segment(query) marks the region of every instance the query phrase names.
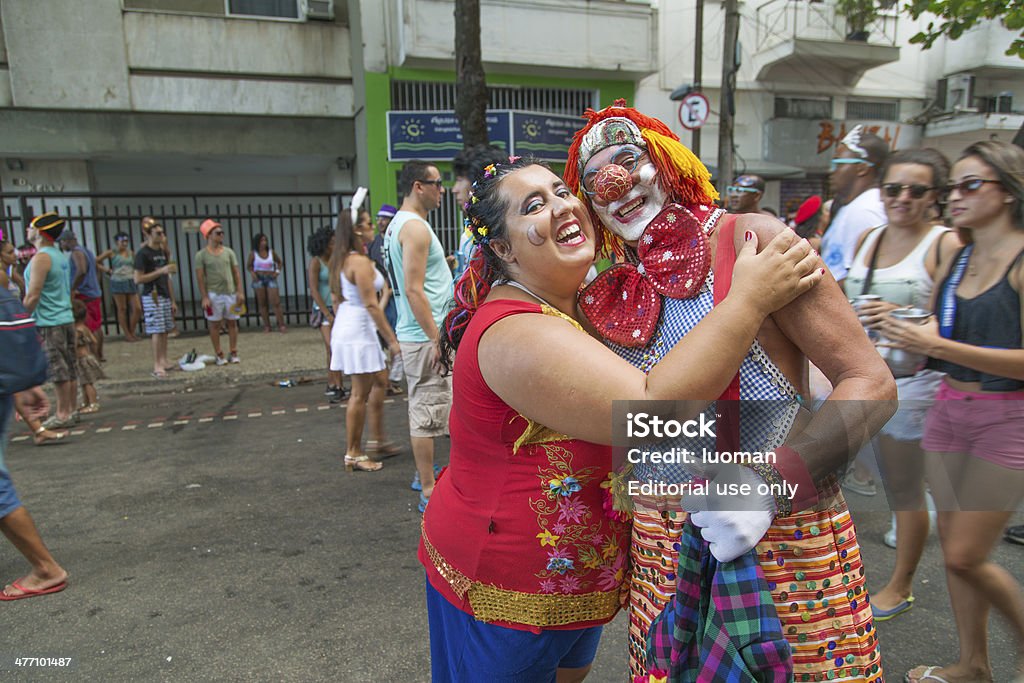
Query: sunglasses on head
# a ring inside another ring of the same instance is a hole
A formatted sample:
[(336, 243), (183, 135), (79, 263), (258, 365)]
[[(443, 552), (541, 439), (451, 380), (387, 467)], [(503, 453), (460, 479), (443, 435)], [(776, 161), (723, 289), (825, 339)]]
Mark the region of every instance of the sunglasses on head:
[(830, 162), (830, 170), (833, 171), (837, 170), (841, 165), (860, 164), (865, 164), (873, 167), (875, 164), (864, 159), (854, 158), (833, 158)]
[(907, 185), (895, 183), (885, 183), (880, 187), (887, 197), (894, 198), (899, 197), (905, 190), (909, 190), (910, 196), (914, 199), (919, 199), (923, 197), (931, 190), (936, 189), (935, 187), (918, 184)]
[(959, 191), (961, 195), (967, 195), (972, 194), (978, 191), (987, 183), (999, 183), (999, 180), (975, 178), (971, 178), (960, 182), (947, 184), (944, 191), (947, 195), (954, 190)]

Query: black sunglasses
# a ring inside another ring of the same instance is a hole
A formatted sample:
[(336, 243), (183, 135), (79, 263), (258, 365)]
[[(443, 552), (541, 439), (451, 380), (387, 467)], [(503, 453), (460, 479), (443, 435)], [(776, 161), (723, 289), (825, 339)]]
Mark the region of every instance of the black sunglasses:
[(910, 194), (913, 199), (920, 199), (928, 192), (937, 188), (918, 184), (905, 185), (896, 183), (885, 183), (880, 187), (888, 197), (893, 198), (899, 197), (905, 190), (909, 190)]
[(957, 183), (950, 183), (944, 188), (947, 195), (954, 190), (959, 191), (964, 196), (972, 194), (978, 191), (987, 183), (1000, 183), (999, 180), (973, 178)]
[(417, 182), (429, 185), (434, 185), (439, 188), (443, 188), (443, 180), (439, 179), (431, 180), (422, 179)]

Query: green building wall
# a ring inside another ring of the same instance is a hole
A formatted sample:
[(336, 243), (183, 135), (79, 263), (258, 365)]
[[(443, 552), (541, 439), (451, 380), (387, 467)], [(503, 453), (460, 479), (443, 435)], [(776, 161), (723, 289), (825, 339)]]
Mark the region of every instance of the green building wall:
[[(365, 73), (365, 90), (367, 117), (367, 148), (370, 152), (368, 163), (370, 194), (374, 207), (384, 203), (400, 205), (395, 179), (404, 162), (389, 162), (387, 158), (387, 127), (386, 112), (391, 109), (390, 94), (390, 80), (441, 82), (455, 82), (454, 72), (397, 68), (393, 68), (387, 73)], [(542, 77), (529, 75), (496, 74), (486, 77), (489, 84), (513, 85), (533, 87), (588, 89), (598, 91), (600, 107), (610, 106), (616, 98), (634, 99), (635, 83), (629, 80), (571, 79)], [(444, 178), (450, 177), (451, 162), (436, 162)], [(563, 169), (555, 164), (554, 170), (560, 173)]]

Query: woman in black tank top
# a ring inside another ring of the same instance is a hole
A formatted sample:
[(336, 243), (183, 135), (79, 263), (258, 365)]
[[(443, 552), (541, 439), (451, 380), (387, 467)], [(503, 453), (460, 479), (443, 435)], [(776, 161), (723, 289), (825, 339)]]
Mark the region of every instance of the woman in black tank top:
[(996, 542), (1024, 497), (1024, 360), (1021, 293), (1024, 279), (1024, 150), (1009, 144), (989, 141), (969, 146), (954, 166), (948, 191), (948, 213), (952, 224), (966, 236), (968, 244), (945, 265), (946, 276), (936, 291), (934, 309), (938, 319), (920, 327), (888, 320), (883, 334), (899, 346), (931, 357), (931, 366), (948, 374), (927, 417), (922, 445), (930, 457), (928, 476), (938, 509), (938, 521), (952, 606), (958, 626), (960, 661), (941, 667), (919, 667), (908, 673), (907, 681), (935, 680), (956, 681), (994, 680), (986, 640), (988, 613), (992, 606), (1007, 619), (1016, 641), (1013, 675), (1001, 670), (1000, 680), (1024, 681), (1024, 598), (1015, 577), (988, 559)]

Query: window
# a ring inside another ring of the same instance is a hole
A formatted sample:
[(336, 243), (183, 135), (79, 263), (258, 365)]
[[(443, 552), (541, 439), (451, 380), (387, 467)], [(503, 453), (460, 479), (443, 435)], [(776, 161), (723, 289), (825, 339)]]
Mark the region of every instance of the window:
[[(122, 0), (124, 9), (206, 15), (273, 18), (275, 19), (294, 20), (302, 18), (300, 4), (301, 0)], [(330, 4), (322, 1), (316, 4)]]
[(775, 97), (774, 118), (817, 119), (832, 119), (832, 98)]
[(269, 17), (288, 19), (296, 19), (300, 18), (298, 0), (227, 0), (228, 6), (228, 15), (239, 15)]
[(857, 119), (891, 121), (899, 121), (899, 104), (895, 101), (861, 101), (852, 99), (847, 101), (846, 119)]
[[(575, 116), (581, 115), (587, 108), (596, 106), (596, 94), (594, 90), (504, 86), (488, 86), (489, 109), (509, 109)], [(391, 82), (391, 106), (392, 110), (415, 111), (450, 110), (455, 109), (456, 89), (455, 83), (396, 81)]]

